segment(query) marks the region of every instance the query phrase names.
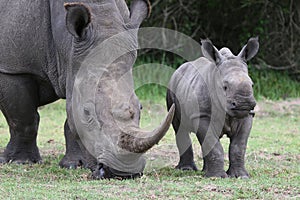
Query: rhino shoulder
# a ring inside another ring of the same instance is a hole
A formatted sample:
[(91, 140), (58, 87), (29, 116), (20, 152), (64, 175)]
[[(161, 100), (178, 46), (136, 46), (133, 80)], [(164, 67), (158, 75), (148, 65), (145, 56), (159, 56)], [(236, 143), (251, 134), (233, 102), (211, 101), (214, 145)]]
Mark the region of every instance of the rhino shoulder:
[(184, 63), (175, 71), (171, 78), (170, 83), (174, 83), (172, 84), (178, 83), (184, 79), (184, 81), (187, 85), (187, 82), (191, 81), (196, 78), (196, 77), (205, 75), (210, 69), (210, 68), (213, 69), (213, 67), (214, 63), (203, 57), (201, 57), (196, 60)]
[(213, 63), (206, 58), (205, 57), (201, 57), (197, 59), (196, 60), (187, 62), (181, 65), (176, 71), (182, 73), (180, 74), (184, 73), (188, 73), (192, 72), (193, 74), (193, 71), (192, 69), (198, 70), (196, 69), (206, 68), (208, 66), (212, 65)]

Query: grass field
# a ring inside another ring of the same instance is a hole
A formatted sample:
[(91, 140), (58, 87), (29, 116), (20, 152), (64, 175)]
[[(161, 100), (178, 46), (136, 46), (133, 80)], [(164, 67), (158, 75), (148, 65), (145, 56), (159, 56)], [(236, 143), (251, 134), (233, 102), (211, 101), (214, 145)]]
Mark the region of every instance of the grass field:
[[(76, 170), (68, 170), (59, 168), (58, 163), (64, 152), (63, 124), (65, 118), (64, 101), (59, 101), (40, 110), (41, 120), (38, 138), (38, 144), (44, 163), (29, 166), (12, 164), (0, 165), (0, 193), (1, 199), (300, 199), (300, 99), (281, 102), (260, 101), (257, 108), (257, 112), (248, 145), (246, 166), (251, 176), (250, 180), (234, 179), (204, 178), (202, 172), (182, 172), (174, 169), (178, 159), (173, 130), (171, 128), (164, 139), (147, 154), (147, 165), (144, 176), (140, 179), (123, 181), (113, 180), (106, 180), (94, 181), (89, 178), (89, 170), (82, 169)], [(166, 113), (163, 101), (149, 101), (142, 101), (144, 108), (142, 114), (142, 126), (150, 129), (159, 123)], [(2, 115), (0, 121), (0, 147), (2, 152), (9, 138), (7, 126)], [(197, 167), (202, 168), (200, 146), (193, 136)], [(226, 153), (225, 158), (226, 170), (228, 166), (228, 139), (223, 137), (222, 142)]]

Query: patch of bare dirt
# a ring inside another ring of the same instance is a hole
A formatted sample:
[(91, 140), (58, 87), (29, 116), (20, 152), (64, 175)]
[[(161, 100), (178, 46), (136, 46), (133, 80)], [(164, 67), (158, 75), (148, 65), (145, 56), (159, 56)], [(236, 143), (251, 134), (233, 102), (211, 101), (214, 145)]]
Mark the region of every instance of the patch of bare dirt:
[(266, 116), (283, 115), (300, 115), (300, 98), (296, 98), (298, 99), (291, 99), (279, 101), (273, 101), (269, 100), (259, 101), (255, 109), (256, 116), (262, 117)]
[(249, 153), (248, 157), (249, 156), (255, 156), (253, 157), (267, 160), (274, 160), (278, 162), (284, 161), (296, 161), (300, 159), (300, 155), (288, 153), (281, 154), (281, 153), (274, 152), (272, 153), (264, 151), (261, 151), (257, 152)]
[(171, 167), (169, 166), (175, 167), (175, 166), (178, 162), (179, 159), (178, 152), (175, 142), (173, 143), (175, 144), (161, 144), (156, 146), (148, 151), (146, 154), (147, 163), (145, 171), (150, 171), (154, 169), (158, 169), (166, 167)]

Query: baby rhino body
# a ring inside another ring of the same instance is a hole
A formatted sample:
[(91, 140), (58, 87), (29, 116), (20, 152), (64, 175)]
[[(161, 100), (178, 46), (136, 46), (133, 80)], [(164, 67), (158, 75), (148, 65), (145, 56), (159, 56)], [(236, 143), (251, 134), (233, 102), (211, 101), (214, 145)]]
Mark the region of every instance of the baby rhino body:
[[(253, 110), (256, 104), (253, 94), (252, 81), (248, 74), (248, 67), (246, 62), (255, 56), (259, 48), (258, 38), (251, 38), (236, 57), (228, 48), (223, 48), (219, 51), (209, 40), (202, 40), (202, 51), (204, 56), (192, 62), (185, 63), (175, 71), (169, 83), (167, 95), (167, 102), (168, 110), (174, 102), (176, 106), (175, 115), (172, 124), (176, 134), (176, 141), (180, 156), (180, 161), (176, 168), (184, 170), (197, 170), (194, 160), (191, 140), (189, 135), (190, 131), (196, 133), (198, 139), (201, 145), (204, 162), (203, 169), (206, 177), (240, 177), (247, 178), (249, 175), (244, 166), (244, 160), (248, 137), (251, 130), (253, 117)], [(225, 133), (230, 138), (229, 155), (230, 165), (226, 173), (224, 170), (224, 152), (219, 140)]]

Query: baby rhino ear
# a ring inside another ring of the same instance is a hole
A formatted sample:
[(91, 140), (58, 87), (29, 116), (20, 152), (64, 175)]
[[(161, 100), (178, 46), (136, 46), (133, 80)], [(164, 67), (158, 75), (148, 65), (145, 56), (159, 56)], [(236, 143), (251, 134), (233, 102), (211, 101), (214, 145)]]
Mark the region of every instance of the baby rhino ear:
[(91, 15), (90, 11), (84, 4), (80, 3), (65, 3), (64, 6), (67, 12), (66, 19), (66, 25), (68, 30), (73, 36), (77, 38), (81, 38), (84, 37), (88, 26), (91, 21)]
[(209, 39), (203, 39), (205, 40), (201, 40), (201, 48), (203, 55), (203, 56), (212, 61), (215, 62), (216, 65), (219, 65), (221, 62), (223, 57), (219, 52), (218, 50), (212, 43)]
[(134, 0), (131, 2), (130, 9), (130, 21), (131, 25), (135, 28), (138, 28), (141, 24), (144, 19), (150, 16), (151, 10), (151, 4), (149, 0)]
[(240, 53), (239, 52), (238, 57), (242, 58), (244, 61), (248, 61), (254, 57), (257, 53), (259, 49), (259, 46), (258, 37), (254, 37), (256, 38), (250, 38), (247, 43), (242, 49)]

